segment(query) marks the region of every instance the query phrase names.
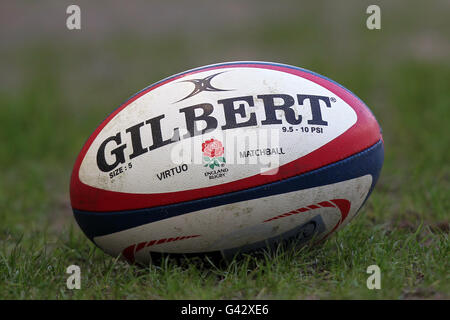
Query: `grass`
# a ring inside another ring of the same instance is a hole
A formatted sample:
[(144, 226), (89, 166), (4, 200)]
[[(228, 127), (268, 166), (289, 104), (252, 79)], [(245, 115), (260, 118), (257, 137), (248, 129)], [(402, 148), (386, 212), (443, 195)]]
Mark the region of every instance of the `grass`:
[[(58, 44), (45, 40), (19, 48), (1, 49), (2, 56), (12, 67), (18, 82), (7, 81), (0, 91), (0, 166), (3, 170), (0, 180), (0, 299), (298, 299), (369, 299), (450, 298), (449, 263), (450, 161), (448, 120), (450, 116), (450, 67), (448, 63), (409, 56), (391, 59), (379, 42), (388, 44), (397, 34), (355, 34), (360, 46), (348, 49), (354, 60), (339, 52), (330, 60), (327, 51), (327, 39), (320, 38), (321, 29), (305, 30), (304, 23), (315, 24), (305, 16), (305, 20), (260, 25), (245, 31), (232, 28), (217, 35), (188, 41), (179, 35), (145, 41), (138, 36), (126, 34), (97, 43)], [(81, 232), (71, 215), (68, 186), (72, 165), (85, 140), (104, 117), (132, 94), (149, 84), (171, 74), (193, 67), (219, 61), (240, 59), (269, 60), (298, 65), (329, 76), (359, 95), (369, 105), (383, 127), (386, 152), (385, 163), (378, 185), (357, 219), (319, 247), (279, 251), (271, 255), (247, 256), (220, 267), (205, 260), (191, 260), (178, 264), (168, 259), (147, 268), (132, 266), (106, 255), (89, 242)], [(73, 264), (81, 266), (82, 290), (66, 289), (66, 268)], [(382, 290), (368, 290), (366, 268), (376, 263), (382, 270)], [(309, 49), (296, 38), (315, 42)], [(274, 49), (274, 45), (283, 49), (282, 53)]]
[[(449, 264), (443, 263), (447, 258), (449, 248), (447, 235), (434, 233), (429, 227), (420, 226), (415, 232), (403, 232), (399, 229), (386, 230), (384, 226), (374, 227), (360, 219), (352, 227), (345, 230), (321, 247), (303, 249), (298, 251), (288, 250), (257, 257), (248, 255), (225, 266), (218, 267), (208, 260), (191, 259), (180, 263), (165, 259), (158, 265), (145, 268), (131, 266), (112, 258), (107, 257), (71, 228), (52, 242), (36, 231), (27, 239), (21, 237), (8, 239), (9, 246), (4, 245), (0, 259), (2, 271), (2, 298), (67, 299), (137, 299), (279, 299), (328, 298), (332, 299), (351, 298), (365, 299), (380, 298), (386, 299), (409, 298), (445, 298), (449, 288), (446, 279)], [(68, 290), (65, 286), (67, 276), (65, 270), (71, 264), (80, 265), (82, 272), (82, 290)], [(367, 277), (366, 267), (376, 263), (382, 270), (382, 290), (368, 290), (365, 285)]]

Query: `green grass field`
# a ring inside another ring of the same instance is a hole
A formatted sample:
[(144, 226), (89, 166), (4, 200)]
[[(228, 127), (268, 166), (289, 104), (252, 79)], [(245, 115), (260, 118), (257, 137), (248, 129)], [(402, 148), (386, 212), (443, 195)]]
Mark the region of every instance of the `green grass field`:
[[(65, 32), (65, 39), (56, 41), (51, 37), (30, 37), (20, 44), (1, 47), (0, 136), (0, 299), (344, 299), (450, 299), (449, 263), (450, 171), (450, 50), (441, 42), (444, 30), (450, 30), (449, 24), (438, 5), (424, 11), (405, 12), (393, 5), (387, 9), (382, 31), (368, 31), (364, 24), (364, 5), (357, 6), (350, 18), (339, 16), (326, 25), (319, 6), (305, 10), (296, 7), (298, 18), (263, 20), (248, 26), (232, 25), (196, 36), (170, 31), (161, 36), (148, 36), (126, 32), (95, 40)], [(297, 65), (325, 75), (347, 87), (367, 103), (383, 128), (386, 155), (381, 177), (373, 193), (357, 218), (347, 227), (318, 247), (281, 251), (269, 256), (248, 256), (224, 266), (216, 266), (205, 260), (193, 260), (178, 264), (169, 259), (148, 268), (132, 266), (104, 254), (83, 235), (72, 216), (69, 198), (69, 181), (73, 163), (84, 142), (102, 120), (131, 95), (148, 85), (174, 73), (205, 64), (229, 60), (265, 60)], [(66, 268), (73, 264), (80, 266), (82, 278), (81, 290), (66, 289)], [(368, 290), (366, 268), (375, 263), (381, 268), (382, 290)], [(431, 50), (423, 42), (423, 32), (430, 35)], [(422, 20), (414, 22), (420, 12)]]

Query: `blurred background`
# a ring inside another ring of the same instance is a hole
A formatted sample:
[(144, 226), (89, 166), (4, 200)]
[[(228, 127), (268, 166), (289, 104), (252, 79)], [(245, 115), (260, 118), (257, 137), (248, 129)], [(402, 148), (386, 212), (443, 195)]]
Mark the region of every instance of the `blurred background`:
[[(386, 153), (385, 163), (379, 183), (365, 210), (365, 219), (376, 225), (412, 229), (422, 222), (448, 234), (449, 205), (450, 121), (450, 2), (446, 0), (426, 1), (266, 1), (256, 0), (198, 1), (64, 1), (1, 1), (0, 7), (0, 239), (3, 244), (21, 236), (25, 231), (38, 237), (56, 238), (70, 225), (75, 225), (69, 202), (69, 181), (73, 163), (84, 142), (102, 120), (129, 97), (143, 88), (163, 78), (188, 69), (217, 62), (241, 60), (260, 60), (284, 63), (306, 68), (331, 78), (357, 94), (372, 110), (383, 129)], [(375, 3), (381, 7), (381, 30), (368, 30), (366, 26), (366, 7)], [(81, 30), (68, 30), (66, 26), (66, 9), (71, 3), (81, 7)]]

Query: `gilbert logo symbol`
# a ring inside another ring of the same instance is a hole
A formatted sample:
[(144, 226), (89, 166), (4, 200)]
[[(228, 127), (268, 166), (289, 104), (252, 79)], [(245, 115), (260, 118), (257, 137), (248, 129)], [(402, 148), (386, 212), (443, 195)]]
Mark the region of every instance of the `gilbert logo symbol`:
[(221, 142), (212, 138), (212, 139), (205, 141), (202, 145), (203, 159), (205, 163), (204, 167), (208, 167), (212, 169), (217, 166), (217, 167), (222, 166), (226, 163), (225, 157), (223, 157), (224, 152), (224, 148)]
[(193, 83), (195, 87), (193, 91), (187, 96), (175, 102), (180, 102), (198, 94), (201, 92), (206, 91), (214, 92), (225, 91), (232, 91), (228, 89), (220, 89), (215, 87), (211, 84), (211, 80), (218, 75), (222, 73), (227, 72), (225, 71), (214, 74), (210, 75), (202, 79), (194, 79), (179, 81), (182, 82), (189, 82)]

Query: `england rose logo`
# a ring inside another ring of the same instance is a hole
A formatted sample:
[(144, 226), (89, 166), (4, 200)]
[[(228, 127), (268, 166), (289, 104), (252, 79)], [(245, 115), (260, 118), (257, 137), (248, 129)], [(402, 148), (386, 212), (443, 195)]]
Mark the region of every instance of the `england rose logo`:
[(223, 164), (226, 163), (225, 159), (223, 156), (224, 152), (224, 148), (221, 142), (212, 138), (213, 139), (207, 140), (202, 144), (202, 146), (203, 158), (206, 164), (203, 166), (205, 167), (209, 166), (213, 170), (215, 166), (220, 167), (222, 163)]

